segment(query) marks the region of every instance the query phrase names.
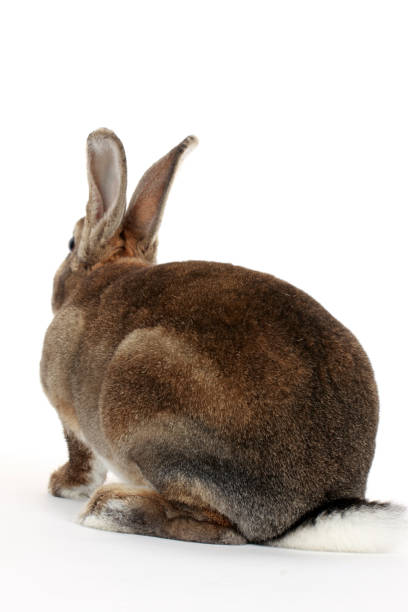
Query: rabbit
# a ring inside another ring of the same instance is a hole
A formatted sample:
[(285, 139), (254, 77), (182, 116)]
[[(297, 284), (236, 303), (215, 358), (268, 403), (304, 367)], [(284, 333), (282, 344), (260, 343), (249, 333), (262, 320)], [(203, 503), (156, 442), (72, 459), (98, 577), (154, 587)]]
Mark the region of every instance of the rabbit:
[[(70, 458), (50, 476), (49, 489), (51, 495), (75, 499), (90, 498), (78, 519), (82, 525), (94, 528), (196, 542), (237, 545), (246, 543), (324, 551), (388, 551), (405, 521), (403, 506), (365, 500), (366, 484), (375, 449), (379, 404), (374, 373), (365, 353), (353, 334), (303, 291), (271, 275), (228, 264), (199, 260), (156, 264), (157, 234), (169, 188), (182, 158), (198, 141), (189, 136), (145, 172), (126, 209), (127, 166), (123, 144), (113, 132), (103, 127), (89, 134), (87, 141), (87, 171), (90, 191), (85, 216), (76, 223), (68, 254), (54, 277), (52, 304), (54, 317), (45, 335), (40, 368), (43, 388), (61, 420)], [(103, 484), (109, 468), (122, 483)]]

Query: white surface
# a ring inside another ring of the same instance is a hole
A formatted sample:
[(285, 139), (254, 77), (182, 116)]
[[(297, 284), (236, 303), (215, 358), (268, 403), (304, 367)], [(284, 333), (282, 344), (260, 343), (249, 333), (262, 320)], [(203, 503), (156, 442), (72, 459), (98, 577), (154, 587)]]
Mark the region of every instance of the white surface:
[(259, 610), (344, 610), (345, 604), (351, 611), (368, 604), (371, 610), (379, 610), (390, 604), (392, 610), (406, 610), (406, 579), (408, 568), (407, 557), (403, 554), (376, 555), (372, 554), (313, 553), (253, 546), (230, 547), (195, 544), (88, 529), (73, 522), (83, 505), (76, 501), (53, 498), (46, 495), (44, 487), (47, 477), (46, 467), (37, 459), (30, 464), (13, 465), (13, 476), (6, 480), (7, 520), (2, 538), (2, 598), (8, 601), (7, 610), (41, 609), (66, 611), (87, 609), (101, 611), (142, 609), (147, 610)]
[(160, 236), (159, 260), (202, 259), (229, 261), (275, 274), (309, 292), (355, 333), (367, 351), (375, 369), (381, 400), (381, 417), (376, 456), (369, 480), (369, 498), (408, 503), (407, 454), (407, 236), (408, 164), (407, 3), (391, 1), (181, 2), (72, 1), (68, 4), (41, 1), (2, 3), (0, 19), (0, 52), (3, 59), (1, 107), (2, 229), (1, 257), (2, 421), (0, 431), (2, 609), (11, 610), (248, 610), (352, 610), (360, 608), (406, 610), (407, 556), (337, 555), (286, 551), (258, 547), (222, 548), (101, 532), (81, 527), (73, 522), (81, 507), (78, 502), (50, 498), (46, 492), (49, 473), (66, 459), (60, 426), (39, 385), (38, 367), (44, 330), (51, 319), (50, 298), (52, 276), (65, 255), (75, 220), (83, 215), (87, 194), (85, 152), (86, 134), (103, 125), (115, 130), (125, 143), (129, 165), (129, 196), (145, 168), (191, 132), (200, 138), (200, 147), (185, 161), (172, 189)]

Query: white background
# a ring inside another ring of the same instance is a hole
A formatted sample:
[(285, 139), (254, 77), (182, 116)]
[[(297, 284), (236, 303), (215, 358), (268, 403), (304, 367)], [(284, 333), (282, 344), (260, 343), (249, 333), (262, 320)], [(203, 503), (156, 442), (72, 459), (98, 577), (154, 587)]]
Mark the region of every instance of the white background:
[(407, 268), (408, 86), (408, 5), (404, 2), (323, 1), (145, 2), (72, 1), (68, 2), (3, 2), (0, 15), (1, 89), (2, 330), (1, 521), (2, 606), (6, 610), (299, 610), (379, 608), (406, 609), (407, 554), (355, 555), (294, 552), (250, 546), (233, 548), (191, 544), (88, 530), (73, 522), (82, 504), (49, 497), (46, 490), (49, 473), (66, 459), (60, 423), (39, 387), (38, 369), (43, 333), (51, 319), (50, 300), (52, 275), (65, 255), (73, 224), (83, 213), (87, 195), (84, 146), (88, 132), (103, 125), (117, 131), (127, 149), (130, 192), (145, 168), (192, 131), (202, 143), (184, 163), (174, 184), (162, 227), (159, 260), (203, 259), (226, 261), (269, 272), (305, 289), (355, 333), (367, 351), (375, 369), (381, 400), (381, 417), (376, 456), (370, 476), (368, 498), (408, 503), (407, 456)]

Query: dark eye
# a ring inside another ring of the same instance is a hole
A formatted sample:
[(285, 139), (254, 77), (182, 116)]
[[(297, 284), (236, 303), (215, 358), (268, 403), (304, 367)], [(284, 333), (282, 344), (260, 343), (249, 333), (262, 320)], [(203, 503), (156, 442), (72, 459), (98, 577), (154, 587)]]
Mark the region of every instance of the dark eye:
[(69, 242), (68, 245), (70, 251), (74, 251), (73, 250), (75, 246), (75, 241), (74, 237), (72, 237)]

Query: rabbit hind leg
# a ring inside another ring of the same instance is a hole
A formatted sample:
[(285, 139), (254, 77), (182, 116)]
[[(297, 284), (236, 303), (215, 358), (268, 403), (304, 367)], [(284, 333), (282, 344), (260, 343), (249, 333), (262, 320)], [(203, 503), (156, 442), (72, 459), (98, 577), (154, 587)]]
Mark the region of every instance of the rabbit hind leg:
[(79, 520), (82, 525), (111, 531), (140, 534), (172, 539), (205, 543), (234, 544), (241, 544), (246, 543), (246, 539), (223, 517), (210, 509), (199, 509), (172, 503), (155, 491), (146, 487), (133, 488), (118, 484), (104, 485), (97, 490), (89, 501)]

